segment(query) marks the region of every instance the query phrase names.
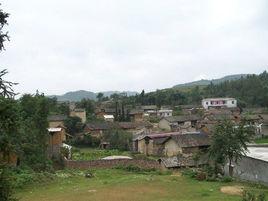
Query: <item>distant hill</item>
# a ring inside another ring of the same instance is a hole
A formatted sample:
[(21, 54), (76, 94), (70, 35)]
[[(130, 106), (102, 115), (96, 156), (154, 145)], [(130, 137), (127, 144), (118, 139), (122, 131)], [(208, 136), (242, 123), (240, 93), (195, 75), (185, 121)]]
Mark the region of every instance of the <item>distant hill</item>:
[[(48, 97), (56, 97), (58, 101), (68, 101), (75, 102), (80, 101), (84, 98), (94, 100), (98, 99), (96, 98), (98, 93), (96, 93), (89, 91), (83, 90), (80, 90), (76, 91), (68, 92), (62, 95), (52, 95)], [(100, 93), (103, 93), (105, 97), (108, 96), (108, 97), (113, 94), (115, 93), (119, 94), (120, 93), (126, 93), (128, 97), (129, 96), (132, 96), (138, 94), (138, 92), (128, 91), (124, 92), (116, 91), (105, 91)]]
[(236, 74), (234, 75), (230, 75), (217, 79), (208, 80), (204, 79), (192, 82), (181, 84), (176, 85), (172, 88), (183, 88), (197, 86), (204, 86), (208, 85), (212, 82), (214, 84), (219, 84), (226, 81), (238, 80), (239, 79), (242, 77), (245, 77), (250, 74)]

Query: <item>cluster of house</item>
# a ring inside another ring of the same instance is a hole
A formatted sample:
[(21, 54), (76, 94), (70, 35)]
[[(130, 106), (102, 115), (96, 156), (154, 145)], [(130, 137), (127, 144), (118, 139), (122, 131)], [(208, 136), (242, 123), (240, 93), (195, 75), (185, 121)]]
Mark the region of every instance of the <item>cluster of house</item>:
[[(242, 111), (237, 106), (237, 101), (233, 98), (214, 98), (210, 99), (204, 99), (201, 106), (187, 105), (178, 106), (181, 110), (180, 115), (173, 116), (173, 110), (166, 108), (158, 109), (156, 105), (138, 106), (133, 109), (125, 108), (121, 106), (117, 108), (112, 107), (109, 102), (103, 106), (96, 108), (95, 115), (104, 121), (90, 122), (86, 122), (86, 113), (84, 109), (71, 108), (70, 116), (79, 116), (84, 124), (84, 130), (80, 135), (88, 134), (101, 139), (102, 134), (106, 131), (114, 129), (121, 129), (129, 132), (133, 134), (133, 144), (132, 151), (150, 156), (156, 156), (160, 158), (160, 162), (167, 168), (196, 165), (193, 156), (207, 149), (210, 145), (210, 136), (213, 135), (213, 129), (215, 125), (227, 119), (237, 123), (243, 119), (250, 125), (255, 126), (256, 136), (268, 135), (268, 115), (263, 113), (258, 109), (245, 109)], [(64, 125), (65, 116), (61, 115), (54, 115), (49, 117), (49, 126), (48, 130), (50, 135), (49, 145), (50, 153), (59, 153), (60, 146), (68, 146), (64, 143), (69, 136), (66, 132)], [(119, 122), (114, 120), (115, 115), (120, 114), (127, 114), (131, 117), (129, 122)], [(158, 117), (159, 123), (149, 123), (149, 117)], [(101, 142), (100, 147), (105, 149), (109, 147), (109, 142)], [(198, 164), (206, 163), (205, 157), (204, 160), (199, 160)]]
[[(202, 102), (202, 108), (199, 106), (195, 107), (191, 106), (183, 106), (182, 115), (163, 117), (158, 124), (158, 131), (150, 133), (140, 133), (134, 136), (133, 141), (133, 151), (134, 151), (148, 155), (152, 155), (161, 157), (161, 161), (164, 166), (170, 168), (185, 166), (192, 166), (196, 164), (193, 159), (195, 155), (201, 152), (210, 146), (210, 136), (213, 135), (213, 129), (215, 125), (227, 119), (235, 123), (245, 120), (247, 125), (252, 125), (255, 129), (256, 137), (260, 137), (264, 135), (268, 135), (268, 115), (261, 113), (255, 109), (251, 111), (241, 111), (241, 109), (237, 107), (237, 101), (232, 98), (214, 98), (212, 99), (204, 99)], [(205, 157), (203, 160), (199, 161), (199, 164), (205, 163)]]
[(141, 122), (146, 120), (150, 117), (157, 117), (159, 118), (172, 116), (173, 110), (168, 108), (163, 107), (160, 109), (155, 105), (148, 105), (136, 106), (135, 108), (119, 106), (118, 110), (114, 105), (109, 102), (111, 101), (107, 101), (102, 103), (95, 111), (95, 115), (99, 118), (109, 122), (113, 122), (115, 120), (115, 116), (123, 114), (129, 117), (132, 122)]

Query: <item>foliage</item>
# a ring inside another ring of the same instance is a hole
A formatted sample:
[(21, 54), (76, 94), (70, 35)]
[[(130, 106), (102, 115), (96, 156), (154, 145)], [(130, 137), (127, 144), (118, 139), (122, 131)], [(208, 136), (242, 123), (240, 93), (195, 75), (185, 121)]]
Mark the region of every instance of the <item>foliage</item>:
[(91, 135), (92, 134), (85, 134), (81, 137), (79, 136), (74, 138), (71, 142), (72, 145), (77, 146), (84, 146), (94, 148), (99, 147), (100, 143), (100, 139)]
[(3, 76), (7, 74), (9, 72), (5, 69), (1, 71), (0, 72), (0, 96), (6, 97), (8, 98), (12, 98), (16, 95), (18, 95), (14, 92), (13, 87), (15, 85), (17, 85), (17, 83), (12, 82), (4, 80), (3, 81)]
[(18, 105), (16, 101), (12, 99), (0, 96), (0, 151), (1, 153), (2, 151), (4, 160), (8, 159), (10, 154), (15, 152), (19, 152), (20, 150), (20, 143), (21, 135), (19, 134), (20, 122)]
[(100, 94), (99, 92), (96, 97), (100, 103), (101, 100), (102, 102), (102, 100), (104, 96), (104, 94), (100, 92)]
[[(268, 107), (268, 73), (265, 71), (259, 75), (249, 75), (245, 77), (241, 77), (240, 79), (231, 81), (226, 81), (221, 83), (215, 84), (211, 84), (205, 87), (197, 86), (191, 87), (186, 89), (184, 88), (172, 88), (160, 90), (156, 90), (155, 92), (145, 93), (143, 90), (141, 94), (124, 98), (125, 104), (136, 105), (156, 105), (159, 107), (165, 105), (169, 105), (174, 106), (190, 104), (196, 104), (200, 105), (202, 99), (210, 97), (235, 97), (238, 101), (239, 107), (249, 107), (253, 106), (260, 107)], [(179, 111), (175, 111), (174, 114), (179, 113)]]
[(234, 179), (232, 177), (228, 176), (225, 176), (221, 178), (221, 182), (228, 183), (233, 181)]
[(83, 129), (83, 125), (81, 121), (81, 118), (75, 116), (73, 117), (68, 117), (64, 122), (64, 126), (66, 127), (67, 133), (68, 133), (74, 136), (75, 134), (80, 133)]
[[(254, 129), (252, 127), (248, 127), (242, 122), (237, 126), (232, 122), (228, 120), (225, 120), (225, 121), (218, 124), (215, 128), (214, 134), (211, 139), (211, 144), (209, 152), (210, 158), (217, 163), (224, 165), (227, 161), (229, 162), (229, 166), (230, 170), (232, 165), (232, 162), (237, 162), (237, 160), (241, 158), (245, 154), (247, 150), (247, 146), (246, 144), (250, 142), (254, 133)], [(229, 172), (231, 176), (231, 172)]]
[(259, 193), (259, 194), (249, 191), (245, 191), (243, 192), (242, 201), (266, 201), (265, 196), (265, 194), (263, 193)]
[(49, 162), (46, 154), (48, 137), (47, 133), (48, 123), (47, 119), (49, 112), (48, 98), (45, 97), (44, 94), (39, 94), (38, 92), (34, 95), (26, 94), (19, 100), (20, 108), (21, 126), (20, 130), (22, 137), (21, 146), (23, 153), (22, 159), (22, 163), (27, 165), (38, 171), (44, 170), (46, 169), (50, 169), (50, 160)]
[(256, 106), (267, 107), (268, 105), (268, 73), (265, 71), (259, 75), (250, 75), (244, 78), (242, 77), (241, 79), (233, 81), (227, 81), (217, 85), (211, 84), (210, 85), (206, 87), (204, 91), (207, 97), (212, 97), (210, 96), (219, 97), (235, 97), (238, 99), (238, 103), (242, 103), (243, 104), (239, 106)]
[[(6, 40), (10, 40), (9, 39), (8, 33), (4, 33), (3, 30), (4, 26), (8, 24), (7, 21), (8, 16), (9, 18), (9, 14), (4, 12), (1, 8), (0, 11), (0, 50), (1, 52), (4, 48), (4, 43)], [(1, 7), (1, 3), (0, 5)]]
[(84, 108), (86, 111), (87, 115), (94, 113), (94, 109), (95, 105), (94, 101), (89, 99), (82, 99), (81, 101), (76, 103), (76, 106), (79, 108)]
[(268, 136), (262, 136), (264, 137), (260, 138), (254, 140), (256, 144), (268, 144)]
[(25, 166), (21, 166), (23, 167), (16, 168), (12, 168), (11, 171), (11, 175), (13, 179), (14, 177), (14, 188), (25, 188), (25, 186), (27, 186), (35, 184), (44, 184), (49, 183), (55, 179), (55, 175), (54, 173), (46, 172), (35, 172), (31, 169)]
[(119, 169), (130, 172), (137, 173), (142, 173), (150, 172), (154, 172), (158, 171), (154, 168), (142, 168), (138, 166), (134, 165), (119, 165), (115, 167), (115, 169)]
[(160, 119), (159, 117), (149, 117), (149, 122), (154, 123), (159, 123)]
[(130, 150), (132, 137), (132, 134), (128, 132), (121, 130), (117, 129), (113, 129), (111, 130), (105, 131), (103, 135), (103, 139), (104, 141), (108, 141), (110, 144), (110, 148), (113, 149), (118, 149), (124, 151)]
[(17, 200), (13, 195), (14, 188), (13, 179), (12, 179), (10, 171), (9, 172), (8, 167), (1, 166), (0, 169), (0, 201), (15, 201)]
[(53, 97), (48, 99), (49, 109), (50, 114), (62, 114), (68, 116), (70, 112), (69, 105), (67, 102), (58, 102), (56, 97)]

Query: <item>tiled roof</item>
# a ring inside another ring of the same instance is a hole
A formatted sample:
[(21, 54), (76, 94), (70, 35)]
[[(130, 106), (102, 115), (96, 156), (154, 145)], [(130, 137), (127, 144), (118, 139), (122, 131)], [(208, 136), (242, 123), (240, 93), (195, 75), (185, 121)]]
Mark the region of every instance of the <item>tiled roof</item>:
[(145, 105), (141, 106), (141, 109), (144, 110), (156, 110), (157, 108), (157, 106), (155, 105)]
[(73, 110), (76, 112), (85, 112), (85, 109), (81, 108), (77, 108)]
[(67, 119), (67, 116), (65, 115), (51, 115), (49, 116), (48, 117), (48, 121), (63, 121)]
[(106, 130), (110, 129), (114, 127), (112, 123), (106, 122), (91, 122), (93, 123), (88, 123), (86, 124), (85, 129), (94, 130)]
[(175, 116), (167, 117), (163, 118), (165, 119), (169, 122), (172, 123), (179, 122), (192, 121), (196, 121), (201, 119), (201, 117), (197, 115), (181, 115), (179, 116)]
[(208, 135), (204, 133), (200, 132), (201, 133), (187, 133), (179, 135), (175, 135), (171, 136), (171, 140), (172, 139), (177, 142), (177, 144), (181, 147), (185, 147), (183, 148), (190, 147), (208, 146), (210, 145), (210, 141)]

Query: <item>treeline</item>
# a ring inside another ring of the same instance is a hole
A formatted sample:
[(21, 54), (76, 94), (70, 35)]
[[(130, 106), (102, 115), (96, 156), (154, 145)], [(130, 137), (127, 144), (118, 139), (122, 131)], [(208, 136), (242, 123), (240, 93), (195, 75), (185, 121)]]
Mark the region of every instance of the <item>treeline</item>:
[(137, 105), (157, 105), (158, 107), (166, 105), (170, 105), (172, 106), (179, 105), (196, 104), (200, 105), (203, 98), (214, 97), (233, 97), (238, 100), (239, 106), (244, 107), (268, 107), (268, 73), (265, 71), (259, 75), (249, 75), (240, 79), (232, 81), (226, 81), (220, 84), (211, 84), (207, 86), (198, 86), (187, 88), (172, 88), (168, 89), (158, 90), (154, 92), (146, 93), (143, 91), (138, 95), (130, 97), (123, 97), (122, 99), (126, 104)]
[(48, 136), (47, 132), (48, 124), (47, 119), (49, 112), (49, 103), (48, 99), (42, 94), (38, 94), (32, 95), (24, 95), (18, 100), (13, 99), (0, 96), (0, 152), (5, 162), (11, 160), (14, 155), (19, 158), (18, 162), (20, 166), (26, 166), (38, 171), (48, 170), (51, 166), (50, 162), (47, 158), (47, 142)]
[(205, 88), (204, 93), (207, 97), (213, 96), (222, 97), (234, 97), (238, 100), (239, 104), (243, 107), (247, 106), (266, 107), (268, 107), (268, 73), (265, 71), (259, 75), (248, 75), (247, 77), (234, 81), (227, 81), (220, 84), (216, 85), (211, 84)]

